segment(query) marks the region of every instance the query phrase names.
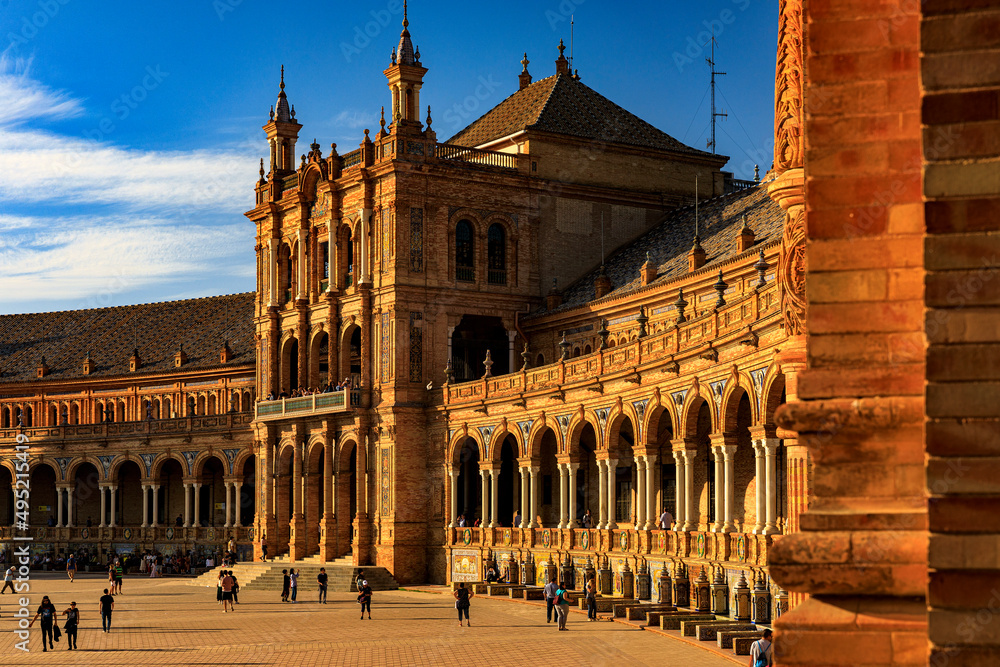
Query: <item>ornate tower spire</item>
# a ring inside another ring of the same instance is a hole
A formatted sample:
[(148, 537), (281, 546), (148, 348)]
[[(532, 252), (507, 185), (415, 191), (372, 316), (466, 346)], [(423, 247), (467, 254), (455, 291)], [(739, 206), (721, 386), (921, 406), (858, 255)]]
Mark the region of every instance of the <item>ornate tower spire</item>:
[(282, 65), (280, 79), (278, 99), (268, 122), (262, 127), (267, 134), (270, 150), (270, 172), (294, 170), (295, 145), (301, 125), (295, 121), (294, 108), (290, 106), (285, 91), (284, 68)]
[(562, 39), (560, 39), (558, 49), (560, 54), (558, 59), (556, 61), (556, 69), (557, 75), (562, 74), (569, 75), (570, 73), (569, 61), (564, 55), (565, 46)]
[(521, 63), (523, 67), (521, 74), (519, 76), (519, 89), (523, 89), (532, 83), (532, 78), (527, 68), (529, 61), (525, 52)]
[(416, 133), (421, 131), (419, 92), (423, 82), (422, 79), (427, 70), (420, 64), (419, 51), (414, 49), (408, 27), (408, 4), (404, 1), (404, 17), (402, 23), (403, 27), (398, 45), (395, 51), (395, 56), (390, 65), (384, 72), (392, 93), (391, 118), (391, 132), (396, 133), (402, 131)]

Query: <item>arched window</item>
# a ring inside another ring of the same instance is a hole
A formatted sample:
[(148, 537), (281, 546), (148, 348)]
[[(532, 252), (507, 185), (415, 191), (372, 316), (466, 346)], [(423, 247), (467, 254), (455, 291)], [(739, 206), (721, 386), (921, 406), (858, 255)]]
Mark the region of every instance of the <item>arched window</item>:
[(2, 411), (2, 417), (0, 417), (0, 427), (7, 428), (11, 427), (10, 409), (5, 407)]
[(33, 409), (29, 406), (24, 408), (24, 418), (23, 420), (24, 426), (29, 427), (33, 426)]
[(73, 403), (71, 407), (71, 412), (70, 423), (74, 425), (80, 424), (80, 407), (78, 403)]
[(537, 355), (536, 362), (536, 366), (540, 367), (545, 365), (545, 362), (544, 355), (540, 353)]
[(348, 230), (346, 234), (345, 242), (346, 246), (346, 273), (344, 283), (348, 287), (353, 284), (354, 268), (354, 259), (353, 242), (351, 232)]
[(286, 303), (292, 300), (293, 296), (294, 270), (292, 254), (290, 250), (287, 246), (283, 246), (281, 252), (285, 269), (284, 286), (284, 302)]
[(320, 291), (325, 291), (329, 288), (330, 267), (329, 244), (326, 242), (320, 242), (320, 261), (322, 273), (321, 276)]
[(488, 284), (506, 285), (506, 256), (505, 231), (502, 225), (495, 223), (488, 230)]
[(456, 270), (456, 280), (471, 282), (475, 280), (474, 255), (474, 243), (472, 225), (468, 220), (460, 220), (456, 226), (455, 236), (456, 240), (455, 252)]

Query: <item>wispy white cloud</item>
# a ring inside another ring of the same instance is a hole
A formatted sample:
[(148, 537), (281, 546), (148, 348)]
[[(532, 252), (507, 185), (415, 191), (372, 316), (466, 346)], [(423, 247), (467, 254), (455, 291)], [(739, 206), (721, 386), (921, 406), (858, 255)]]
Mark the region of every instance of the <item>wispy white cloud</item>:
[(53, 90), (30, 77), (31, 59), (13, 58), (4, 53), (0, 58), (0, 98), (3, 102), (0, 106), (0, 126), (9, 126), (31, 120), (49, 119), (54, 120), (69, 118), (81, 115), (84, 110), (80, 101), (65, 92)]
[(331, 120), (334, 125), (351, 129), (355, 129), (367, 126), (371, 126), (375, 121), (375, 117), (371, 113), (354, 110), (343, 110)]

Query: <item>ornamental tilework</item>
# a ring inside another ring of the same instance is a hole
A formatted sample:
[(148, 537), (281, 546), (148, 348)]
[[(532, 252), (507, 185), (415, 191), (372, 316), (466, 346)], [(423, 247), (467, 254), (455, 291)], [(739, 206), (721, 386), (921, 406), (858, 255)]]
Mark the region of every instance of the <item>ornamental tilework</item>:
[(145, 473), (147, 476), (151, 474), (151, 470), (152, 462), (156, 459), (157, 454), (153, 453), (142, 453), (139, 455), (145, 467)]
[(636, 412), (638, 423), (636, 427), (638, 430), (638, 434), (641, 439), (642, 435), (642, 428), (644, 415), (649, 399), (642, 399), (644, 400), (634, 401), (632, 404)]
[(410, 208), (410, 268), (411, 272), (419, 273), (423, 272), (423, 210), (419, 208)]
[(722, 399), (728, 380), (724, 380), (715, 382), (709, 384), (712, 390), (714, 400), (717, 405), (721, 404)]
[(62, 475), (65, 479), (65, 476), (69, 462), (72, 460), (70, 457), (61, 457), (55, 459), (60, 467)]
[(671, 395), (676, 406), (682, 406), (684, 403), (688, 389), (679, 391), (675, 392), (674, 391)]
[(101, 462), (104, 472), (105, 479), (109, 476), (110, 469), (110, 465), (115, 457), (114, 455), (103, 455), (96, 458)]
[(421, 382), (423, 374), (422, 371), (422, 312), (410, 312), (409, 319), (409, 333), (410, 337), (409, 356), (409, 380), (413, 382)]
[(198, 451), (184, 451), (186, 452), (181, 452), (187, 464), (189, 474), (193, 474), (193, 465), (194, 461), (198, 454)]
[(381, 353), (380, 357), (381, 377), (381, 382), (389, 382), (392, 376), (391, 371), (391, 314), (387, 312), (382, 314), (381, 321)]
[(767, 371), (766, 367), (750, 371), (750, 374), (757, 394), (756, 398), (757, 398), (758, 411), (762, 410), (763, 392), (764, 379)]
[(391, 479), (390, 452), (390, 448), (382, 448), (381, 453), (381, 465), (380, 463), (381, 473), (380, 491), (381, 499), (381, 515), (386, 516), (391, 513), (390, 499)]
[(225, 455), (228, 462), (229, 472), (231, 474), (233, 474), (233, 466), (237, 455), (240, 449), (237, 448), (231, 448), (227, 449), (222, 450)]

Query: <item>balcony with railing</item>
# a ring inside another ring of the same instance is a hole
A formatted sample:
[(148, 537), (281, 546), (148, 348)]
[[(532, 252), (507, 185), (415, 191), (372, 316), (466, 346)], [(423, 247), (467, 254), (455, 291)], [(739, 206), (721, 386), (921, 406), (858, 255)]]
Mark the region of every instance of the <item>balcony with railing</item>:
[(449, 144), (438, 144), (434, 150), (435, 158), (475, 165), (508, 169), (517, 169), (517, 155), (509, 153), (484, 150)]
[(293, 417), (303, 417), (348, 412), (360, 404), (360, 389), (354, 388), (332, 392), (292, 398), (286, 398), (268, 401), (258, 401), (256, 408), (256, 417), (258, 421), (270, 421)]
[(356, 150), (345, 154), (341, 157), (342, 163), (342, 169), (345, 170), (360, 165), (363, 158), (361, 149), (360, 148)]
[(195, 431), (228, 431), (249, 424), (252, 420), (252, 412), (231, 412), (217, 415), (193, 415), (185, 418), (173, 419), (146, 419), (139, 421), (131, 421), (39, 427), (20, 429), (12, 428), (0, 429), (0, 442), (14, 439), (21, 431), (33, 441), (72, 440), (85, 440), (97, 438), (147, 437), (161, 435), (173, 435)]

